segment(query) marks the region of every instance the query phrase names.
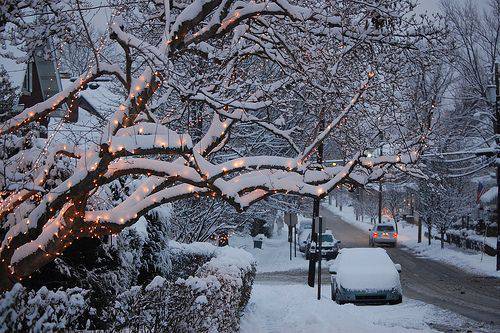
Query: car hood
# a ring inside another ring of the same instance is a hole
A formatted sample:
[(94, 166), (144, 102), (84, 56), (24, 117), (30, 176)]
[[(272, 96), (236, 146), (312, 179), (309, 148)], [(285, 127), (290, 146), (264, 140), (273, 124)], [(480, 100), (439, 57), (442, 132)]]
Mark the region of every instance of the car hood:
[[(322, 247), (332, 247), (336, 246), (337, 242), (322, 242)], [(315, 247), (317, 243), (313, 242), (311, 243), (311, 247)]]

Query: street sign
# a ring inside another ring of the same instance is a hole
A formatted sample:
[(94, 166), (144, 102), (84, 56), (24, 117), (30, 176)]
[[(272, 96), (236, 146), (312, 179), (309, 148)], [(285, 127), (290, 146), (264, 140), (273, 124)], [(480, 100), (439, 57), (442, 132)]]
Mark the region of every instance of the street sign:
[(319, 220), (320, 219), (322, 219), (322, 217), (315, 217), (314, 230), (315, 233), (319, 233), (319, 230), (320, 224), (322, 229), (321, 231), (322, 233), (326, 231), (326, 227), (324, 223), (320, 223)]
[(284, 213), (284, 223), (289, 226), (293, 227), (294, 226), (298, 223), (298, 218), (296, 213)]

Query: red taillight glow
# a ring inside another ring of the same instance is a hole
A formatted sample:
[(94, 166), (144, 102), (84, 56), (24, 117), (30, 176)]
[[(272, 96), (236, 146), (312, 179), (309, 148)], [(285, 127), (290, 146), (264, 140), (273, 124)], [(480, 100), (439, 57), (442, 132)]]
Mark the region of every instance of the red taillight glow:
[(378, 232), (374, 232), (373, 235), (374, 238), (378, 238)]
[(398, 235), (395, 231), (393, 234), (393, 238), (397, 238)]

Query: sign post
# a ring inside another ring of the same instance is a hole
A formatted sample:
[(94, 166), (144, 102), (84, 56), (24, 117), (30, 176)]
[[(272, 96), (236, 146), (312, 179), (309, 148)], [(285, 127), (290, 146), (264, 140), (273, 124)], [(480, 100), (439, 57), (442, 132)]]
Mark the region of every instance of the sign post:
[(294, 257), (297, 257), (297, 252), (296, 254), (297, 246), (297, 237), (296, 226), (294, 226)]
[[(288, 227), (288, 241), (290, 244), (290, 250), (289, 255), (291, 261), (292, 259), (292, 251), (293, 233), (293, 229), (296, 225), (298, 221), (298, 219), (297, 214), (293, 213), (284, 213), (284, 222)], [(296, 257), (296, 252), (295, 255)]]

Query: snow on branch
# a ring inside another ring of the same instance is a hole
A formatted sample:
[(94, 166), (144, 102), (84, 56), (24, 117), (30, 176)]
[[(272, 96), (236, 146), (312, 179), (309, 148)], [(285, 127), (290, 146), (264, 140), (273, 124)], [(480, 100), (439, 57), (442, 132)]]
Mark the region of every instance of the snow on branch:
[(81, 91), (85, 85), (99, 77), (105, 75), (113, 75), (119, 78), (119, 80), (124, 80), (124, 75), (118, 65), (109, 65), (103, 63), (96, 67), (91, 68), (87, 73), (83, 74), (76, 80), (60, 92), (54, 95), (46, 100), (26, 109), (17, 115), (5, 122), (0, 129), (0, 134), (11, 133), (28, 124), (47, 116), (55, 111)]

